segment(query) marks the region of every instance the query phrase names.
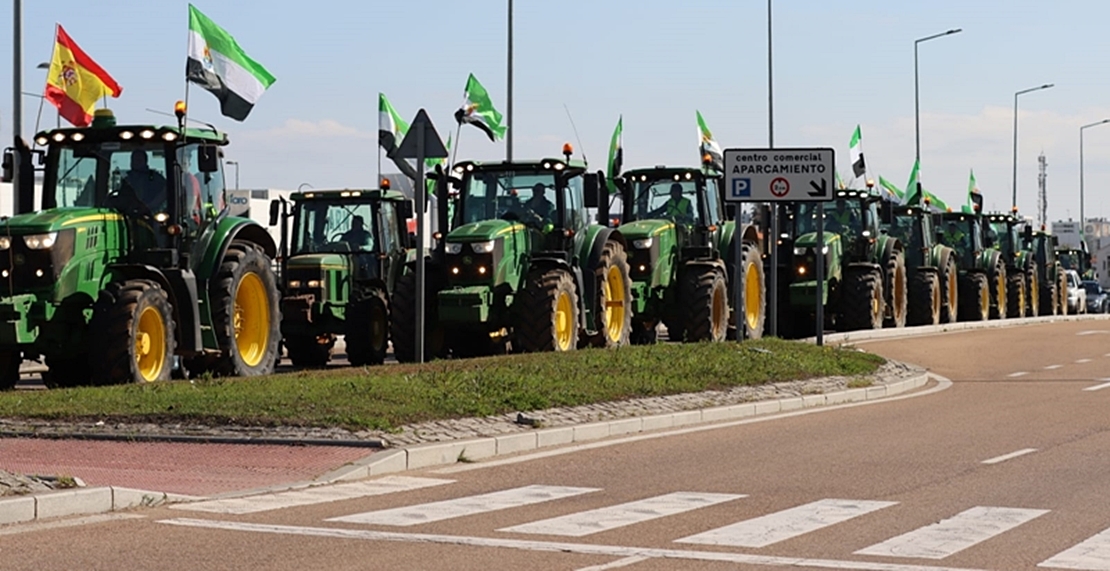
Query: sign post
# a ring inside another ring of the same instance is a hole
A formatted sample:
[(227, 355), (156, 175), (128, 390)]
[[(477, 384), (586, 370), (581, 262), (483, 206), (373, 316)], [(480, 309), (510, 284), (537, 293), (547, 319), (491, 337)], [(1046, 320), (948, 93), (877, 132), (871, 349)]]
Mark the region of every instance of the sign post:
[(426, 302), (425, 259), (423, 247), (425, 237), (426, 203), (426, 188), (424, 182), (425, 158), (446, 158), (448, 154), (444, 145), (424, 109), (420, 109), (411, 124), (409, 130), (396, 151), (397, 156), (404, 159), (411, 158), (416, 160), (416, 176), (413, 191), (417, 224), (417, 254), (415, 258), (416, 303), (415, 314), (415, 356), (418, 363), (424, 362), (425, 322), (424, 318)]
[[(772, 230), (770, 238), (772, 288), (777, 288), (778, 258), (780, 231), (778, 224), (778, 203), (817, 202), (817, 247), (815, 269), (817, 284), (816, 333), (817, 345), (823, 344), (823, 295), (825, 278), (823, 216), (823, 202), (831, 200), (835, 173), (835, 151), (830, 148), (777, 148), (773, 149), (724, 149), (724, 160), (726, 199), (731, 202), (769, 202), (772, 210)], [(742, 290), (739, 286), (741, 277), (739, 258), (740, 248), (736, 246), (736, 308), (742, 307)], [(778, 311), (777, 303), (771, 307), (771, 311)]]

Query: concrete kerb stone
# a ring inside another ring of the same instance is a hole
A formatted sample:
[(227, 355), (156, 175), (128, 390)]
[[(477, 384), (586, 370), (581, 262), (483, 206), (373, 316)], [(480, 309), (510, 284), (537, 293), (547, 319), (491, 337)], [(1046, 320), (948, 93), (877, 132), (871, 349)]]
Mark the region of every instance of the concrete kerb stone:
[(103, 513), (143, 507), (153, 507), (166, 504), (204, 499), (191, 496), (111, 486), (77, 488), (17, 497), (0, 500), (0, 525), (17, 524), (46, 519)]
[[(1085, 315), (1047, 316), (973, 322), (962, 322), (929, 326), (919, 326), (904, 328), (889, 328), (829, 334), (824, 336), (824, 343), (829, 344), (851, 344), (855, 342), (915, 337), (951, 332), (1014, 327), (1063, 322), (1094, 321), (1110, 321), (1110, 314), (1087, 314)], [(811, 343), (815, 343), (815, 338), (811, 337), (803, 340)]]
[(9, 499), (0, 500), (0, 525), (21, 523), (34, 520), (36, 512), (35, 507), (36, 502), (34, 497), (28, 496), (26, 497), (17, 497)]

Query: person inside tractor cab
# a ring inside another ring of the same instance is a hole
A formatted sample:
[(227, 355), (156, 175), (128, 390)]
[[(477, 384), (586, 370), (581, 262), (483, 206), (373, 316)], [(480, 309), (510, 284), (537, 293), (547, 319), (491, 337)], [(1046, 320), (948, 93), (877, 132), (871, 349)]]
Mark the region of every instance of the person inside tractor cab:
[(161, 173), (149, 167), (149, 161), (146, 151), (141, 149), (136, 149), (131, 153), (130, 162), (131, 168), (122, 180), (122, 185), (130, 188), (138, 199), (153, 213), (165, 212), (166, 204), (166, 193), (167, 181)]
[(546, 191), (547, 189), (543, 183), (536, 183), (532, 188), (532, 193), (528, 200), (521, 204), (520, 208), (522, 216), (522, 220), (526, 223), (531, 223), (541, 227), (545, 227), (553, 223), (553, 215), (556, 207), (546, 198)]
[(372, 236), (370, 232), (365, 229), (364, 217), (358, 215), (353, 215), (351, 222), (351, 228), (341, 235), (341, 240), (349, 244), (352, 251), (359, 251), (368, 249), (371, 245)]
[(666, 218), (678, 223), (689, 225), (694, 223), (695, 217), (691, 201), (683, 195), (683, 188), (682, 184), (675, 182), (670, 187), (670, 196), (661, 206), (648, 213), (648, 218)]
[(857, 213), (854, 209), (850, 208), (846, 200), (837, 200), (832, 211), (827, 214), (827, 226), (829, 230), (841, 234), (850, 232), (855, 228), (859, 226), (859, 218)]
[(962, 251), (967, 249), (969, 243), (967, 234), (957, 225), (955, 221), (948, 221), (944, 232), (945, 242), (948, 245)]

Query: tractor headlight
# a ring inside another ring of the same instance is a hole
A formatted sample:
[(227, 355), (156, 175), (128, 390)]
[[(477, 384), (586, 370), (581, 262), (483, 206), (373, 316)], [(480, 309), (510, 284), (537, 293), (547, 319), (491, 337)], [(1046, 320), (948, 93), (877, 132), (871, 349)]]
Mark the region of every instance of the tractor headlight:
[(311, 289), (315, 288), (319, 288), (321, 285), (321, 281), (319, 280), (309, 280), (307, 283), (307, 287)]
[(496, 243), (493, 239), (488, 241), (478, 242), (473, 242), (470, 244), (471, 250), (475, 253), (480, 254), (484, 254), (492, 252)]
[(447, 254), (457, 254), (461, 253), (462, 247), (462, 243), (457, 243), (449, 242), (445, 244), (445, 250)]
[(799, 255), (797, 256), (805, 255), (807, 249), (804, 247), (794, 247), (793, 251), (794, 255)]
[(11, 245), (11, 238), (7, 236), (0, 236), (0, 250), (8, 250)]
[(829, 250), (829, 246), (827, 245), (825, 245), (822, 249), (822, 254), (828, 254)]
[(57, 232), (51, 232), (49, 233), (28, 235), (24, 236), (24, 242), (29, 249), (36, 250), (42, 250), (51, 248), (55, 244), (57, 237)]
[(647, 238), (637, 239), (632, 242), (634, 248), (639, 249), (647, 249), (652, 247), (653, 241), (652, 236)]
[(292, 289), (299, 289), (301, 286), (302, 282), (299, 280), (290, 280), (289, 284), (289, 288)]

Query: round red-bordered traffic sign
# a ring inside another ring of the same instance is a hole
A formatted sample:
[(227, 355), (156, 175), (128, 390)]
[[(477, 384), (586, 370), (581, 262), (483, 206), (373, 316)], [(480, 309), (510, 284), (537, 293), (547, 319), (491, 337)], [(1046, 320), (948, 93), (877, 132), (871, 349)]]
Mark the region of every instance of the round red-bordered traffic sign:
[(786, 178), (778, 177), (771, 181), (769, 189), (772, 195), (781, 198), (787, 195), (790, 189), (790, 183)]

